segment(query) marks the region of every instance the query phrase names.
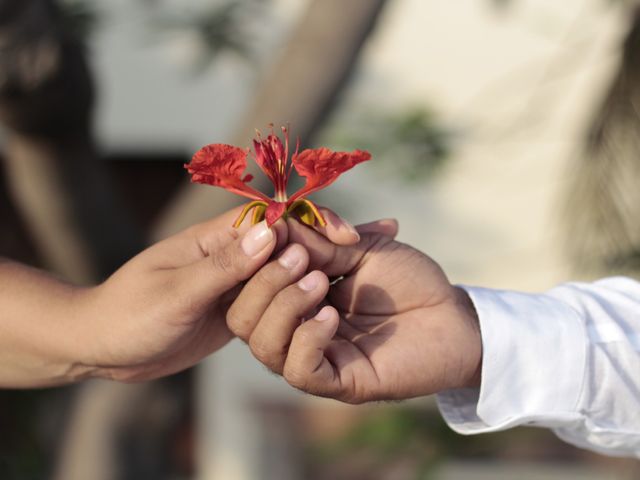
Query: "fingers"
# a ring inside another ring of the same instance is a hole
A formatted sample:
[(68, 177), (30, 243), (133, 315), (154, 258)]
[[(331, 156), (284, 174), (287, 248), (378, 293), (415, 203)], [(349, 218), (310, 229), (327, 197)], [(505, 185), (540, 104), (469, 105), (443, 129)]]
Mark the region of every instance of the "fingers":
[(367, 223), (355, 226), (331, 210), (321, 206), (319, 209), (327, 223), (325, 227), (318, 226), (313, 228), (336, 245), (353, 245), (359, 242), (361, 233), (375, 233), (389, 236), (395, 238), (398, 233), (398, 222), (394, 219), (382, 219)]
[(274, 251), (276, 253), (280, 252), (287, 246), (288, 242), (288, 229), (286, 223), (283, 219), (279, 219), (271, 228), (273, 229), (276, 235), (276, 245)]
[(398, 221), (395, 219), (389, 218), (391, 219), (382, 219), (367, 223), (358, 225), (356, 226), (356, 230), (361, 234), (369, 233), (380, 234), (388, 236), (394, 238), (397, 236), (399, 229)]
[(170, 271), (173, 285), (175, 298), (187, 298), (195, 306), (212, 301), (228, 290), (252, 276), (268, 259), (276, 246), (276, 236), (273, 229), (267, 227), (265, 222), (260, 222), (249, 229), (242, 235), (230, 226), (228, 232), (234, 239), (225, 245), (209, 251), (203, 252), (204, 258), (188, 266)]
[(322, 272), (314, 271), (305, 276), (298, 282), (282, 290), (271, 302), (254, 329), (249, 338), (249, 346), (255, 357), (274, 372), (282, 374), (292, 336), (306, 315), (310, 313), (324, 298), (329, 288), (328, 278)]
[(283, 368), (283, 375), (289, 384), (308, 393), (335, 398), (339, 397), (342, 389), (339, 375), (335, 368), (329, 361), (324, 353), (336, 333), (339, 322), (338, 312), (333, 307), (325, 306), (320, 310), (316, 316), (298, 327), (293, 336)]
[(332, 242), (339, 245), (352, 245), (357, 243), (360, 239), (360, 235), (354, 226), (331, 210), (321, 207), (319, 209), (327, 223), (325, 227), (318, 226), (314, 229), (327, 238)]
[[(232, 228), (234, 220), (241, 211), (241, 206), (233, 209), (205, 222), (193, 226), (157, 243), (142, 253), (148, 263), (158, 269), (183, 267), (202, 259), (206, 252), (215, 250), (231, 242), (236, 238), (235, 234), (236, 230)], [(250, 222), (245, 220), (237, 231), (242, 235), (248, 230)]]
[(361, 239), (357, 244), (348, 246), (335, 244), (317, 232), (294, 220), (289, 219), (287, 222), (289, 241), (303, 245), (308, 252), (310, 257), (309, 268), (321, 270), (331, 277), (343, 275), (354, 270), (360, 263), (368, 252), (372, 249), (394, 241), (391, 236), (364, 232)]
[(300, 279), (304, 274), (308, 265), (308, 254), (302, 246), (294, 244), (286, 248), (276, 260), (272, 261), (259, 270), (246, 284), (227, 312), (227, 323), (232, 332), (247, 343), (257, 324), (269, 305), (279, 292)]

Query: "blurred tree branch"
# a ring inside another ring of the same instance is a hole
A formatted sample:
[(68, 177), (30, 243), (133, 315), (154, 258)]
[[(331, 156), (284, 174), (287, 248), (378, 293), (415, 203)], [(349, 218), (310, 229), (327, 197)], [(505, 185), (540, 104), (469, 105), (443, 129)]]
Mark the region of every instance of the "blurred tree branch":
[(326, 131), (322, 134), (324, 143), (335, 145), (337, 149), (350, 149), (361, 148), (372, 151), (380, 161), (375, 163), (386, 176), (401, 178), (409, 184), (418, 185), (440, 172), (450, 157), (455, 141), (460, 134), (452, 128), (444, 126), (436, 114), (428, 109), (420, 107), (410, 107), (393, 113), (377, 111), (367, 108), (358, 111), (346, 113)]
[(61, 12), (52, 0), (0, 0), (0, 82), (0, 121), (6, 130), (5, 165), (14, 199), (49, 267), (71, 280), (81, 283), (94, 281), (110, 273), (143, 246), (142, 236), (127, 218), (126, 210), (112, 190), (104, 166), (98, 157), (92, 134), (94, 88), (81, 41), (63, 29)]
[(176, 15), (162, 15), (152, 21), (153, 28), (161, 32), (191, 32), (196, 36), (203, 48), (200, 57), (196, 66), (199, 71), (207, 67), (223, 52), (232, 52), (244, 56), (248, 56), (250, 52), (249, 33), (244, 30), (242, 20), (244, 15), (251, 14), (259, 14), (254, 11), (258, 4), (258, 0), (228, 0), (224, 3), (209, 6), (204, 10), (177, 17)]
[[(271, 63), (272, 67), (257, 89), (251, 104), (230, 143), (238, 145), (248, 144), (256, 127), (264, 127), (270, 123), (277, 125), (291, 124), (294, 135), (299, 136), (302, 145), (309, 144), (335, 103), (347, 80), (354, 69), (363, 44), (372, 30), (385, 2), (384, 0), (312, 0), (278, 58)], [(230, 206), (234, 200), (222, 190), (186, 184), (156, 226), (153, 238), (162, 238), (191, 224), (201, 221)]]

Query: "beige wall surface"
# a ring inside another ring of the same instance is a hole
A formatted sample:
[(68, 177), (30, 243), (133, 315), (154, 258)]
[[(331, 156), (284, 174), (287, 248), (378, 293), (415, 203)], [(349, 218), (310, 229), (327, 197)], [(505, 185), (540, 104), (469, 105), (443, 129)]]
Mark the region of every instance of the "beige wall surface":
[(562, 255), (559, 227), (563, 190), (586, 125), (617, 62), (617, 47), (625, 28), (625, 14), (603, 2), (572, 0), (561, 2), (546, 0), (512, 2), (514, 7), (502, 13), (486, 1), (462, 0), (456, 2), (405, 0), (392, 3), (381, 28), (369, 46), (359, 79), (342, 109), (356, 108), (367, 102), (385, 102), (391, 109), (421, 103), (436, 110), (446, 124), (463, 131), (450, 163), (441, 176), (422, 186), (410, 187), (378, 175), (370, 164), (337, 183), (327, 195), (327, 203), (337, 196), (354, 207), (349, 212), (354, 219), (364, 220), (380, 216), (396, 216), (401, 224), (400, 240), (418, 247), (440, 261), (455, 282), (501, 288), (542, 290), (568, 278), (569, 273)]

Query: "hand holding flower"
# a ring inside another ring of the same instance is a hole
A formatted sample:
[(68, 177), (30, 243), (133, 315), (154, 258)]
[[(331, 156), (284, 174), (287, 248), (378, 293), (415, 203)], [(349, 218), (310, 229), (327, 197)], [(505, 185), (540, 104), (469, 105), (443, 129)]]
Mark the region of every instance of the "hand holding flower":
[(477, 382), (481, 355), (480, 335), (473, 307), (463, 291), (452, 286), (438, 265), (421, 252), (396, 241), (388, 233), (363, 233), (361, 241), (354, 246), (336, 246), (297, 222), (287, 221), (290, 245), (278, 259), (267, 264), (247, 283), (226, 315), (229, 329), (248, 343), (255, 357), (300, 390), (352, 403), (416, 397), (455, 387), (469, 386)]

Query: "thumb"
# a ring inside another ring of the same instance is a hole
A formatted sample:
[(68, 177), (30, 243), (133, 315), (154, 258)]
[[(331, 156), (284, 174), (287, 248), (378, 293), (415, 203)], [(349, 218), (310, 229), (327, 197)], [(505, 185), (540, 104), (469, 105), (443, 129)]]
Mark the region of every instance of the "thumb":
[(253, 226), (243, 234), (220, 248), (209, 252), (208, 256), (188, 266), (178, 269), (175, 281), (178, 292), (182, 292), (190, 302), (197, 304), (201, 301), (208, 303), (253, 275), (259, 268), (265, 264), (276, 246), (276, 236), (274, 230), (268, 227), (264, 221)]
[(391, 236), (375, 232), (364, 232), (359, 242), (354, 245), (337, 245), (314, 230), (294, 220), (287, 220), (289, 242), (301, 244), (307, 251), (310, 258), (309, 269), (319, 269), (330, 277), (343, 275), (356, 269), (369, 251), (375, 248), (379, 248), (383, 245), (393, 241)]

